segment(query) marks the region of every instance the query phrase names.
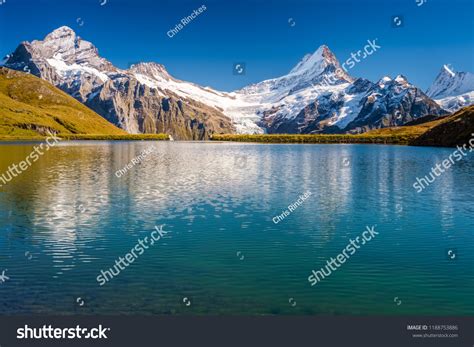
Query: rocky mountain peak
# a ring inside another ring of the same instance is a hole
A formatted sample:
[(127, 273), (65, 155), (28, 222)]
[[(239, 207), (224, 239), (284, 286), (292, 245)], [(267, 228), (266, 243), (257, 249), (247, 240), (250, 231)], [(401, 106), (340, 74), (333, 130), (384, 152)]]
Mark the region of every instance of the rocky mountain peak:
[(65, 40), (75, 40), (76, 36), (76, 34), (73, 29), (67, 26), (62, 26), (49, 33), (44, 39), (45, 43), (46, 42), (58, 40), (64, 41)]
[(168, 80), (172, 78), (167, 71), (164, 65), (152, 62), (144, 62), (140, 63), (134, 64), (130, 67), (129, 71), (140, 74), (157, 78), (163, 78)]
[[(67, 26), (61, 26), (50, 33), (42, 40), (35, 40), (31, 42), (23, 42), (13, 54), (14, 57), (23, 55), (22, 52), (26, 51), (31, 57), (30, 62), (38, 62), (37, 70), (34, 66), (30, 67), (30, 71), (42, 70), (41, 76), (49, 75), (46, 79), (51, 79), (51, 74), (44, 71), (48, 66), (52, 67), (64, 78), (72, 72), (70, 71), (80, 72), (78, 68), (83, 67), (90, 72), (90, 69), (95, 69), (94, 73), (97, 74), (115, 73), (117, 70), (112, 64), (105, 59), (100, 57), (97, 49), (91, 42), (84, 40), (77, 35), (74, 30)], [(101, 81), (108, 79), (103, 75)]]
[(443, 65), (440, 72), (431, 86), (427, 89), (427, 95), (435, 99), (439, 99), (451, 96), (455, 96), (474, 91), (474, 74), (467, 72), (458, 72), (456, 71), (448, 65)]
[(30, 44), (26, 43), (32, 50), (33, 55), (38, 54), (44, 57), (46, 56), (50, 58), (58, 55), (73, 56), (79, 48), (90, 50), (94, 50), (93, 45), (88, 42), (80, 42), (82, 41), (70, 27), (63, 26), (50, 33), (42, 40), (36, 40), (31, 42)]
[(400, 74), (399, 75), (398, 74), (394, 80), (396, 82), (402, 84), (407, 84), (408, 82), (407, 78), (404, 75)]
[(257, 100), (259, 96), (263, 96), (258, 102), (275, 102), (288, 95), (293, 95), (299, 91), (316, 86), (327, 87), (353, 82), (354, 80), (351, 76), (346, 73), (339, 63), (336, 57), (326, 45), (321, 45), (314, 53), (305, 55), (301, 61), (287, 74), (279, 77), (267, 80), (245, 87), (237, 92), (247, 95), (257, 95)]
[(306, 54), (302, 59), (288, 74), (304, 74), (310, 72), (313, 74), (317, 74), (322, 73), (327, 66), (332, 65), (339, 65), (339, 64), (335, 56), (326, 45), (321, 45), (314, 53), (310, 54)]
[(445, 64), (442, 68), (440, 73), (443, 74), (447, 74), (452, 77), (455, 77), (455, 72), (453, 72), (449, 66)]
[(385, 84), (393, 82), (392, 81), (392, 80), (389, 76), (385, 76), (381, 78), (377, 83), (378, 85), (383, 87)]

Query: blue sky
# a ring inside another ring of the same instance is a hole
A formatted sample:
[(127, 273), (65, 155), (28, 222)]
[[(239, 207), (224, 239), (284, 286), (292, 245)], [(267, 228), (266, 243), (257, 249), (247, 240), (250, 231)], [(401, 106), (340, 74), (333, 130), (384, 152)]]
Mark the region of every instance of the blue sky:
[[(138, 61), (154, 61), (165, 65), (168, 71), (177, 78), (228, 91), (256, 82), (285, 74), (307, 53), (314, 51), (324, 43), (335, 53), (341, 63), (371, 40), (376, 39), (381, 48), (349, 71), (351, 75), (376, 81), (384, 75), (395, 76), (402, 73), (413, 83), (425, 89), (431, 84), (443, 64), (449, 64), (458, 71), (474, 71), (474, 0), (339, 0), (285, 1), (245, 0), (241, 1), (209, 0), (194, 1), (188, 0), (108, 0), (104, 6), (99, 5), (103, 0), (7, 0), (0, 8), (0, 54), (5, 55), (15, 49), (19, 41), (41, 39), (49, 32), (62, 25), (70, 26), (83, 38), (94, 43), (102, 56), (121, 68)], [(166, 33), (203, 4), (207, 9), (170, 39)], [(246, 65), (245, 75), (233, 75), (233, 65), (243, 61)], [(392, 27), (393, 16), (403, 16), (402, 27)]]

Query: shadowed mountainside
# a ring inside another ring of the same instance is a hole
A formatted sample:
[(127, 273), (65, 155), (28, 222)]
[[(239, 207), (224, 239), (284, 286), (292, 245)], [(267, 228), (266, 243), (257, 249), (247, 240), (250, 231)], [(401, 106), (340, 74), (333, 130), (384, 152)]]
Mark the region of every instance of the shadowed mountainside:
[(474, 105), (463, 108), (452, 115), (441, 120), (439, 122), (436, 126), (432, 127), (410, 143), (411, 145), (422, 146), (435, 146), (452, 147), (460, 145), (468, 144), (470, 139), (474, 137)]

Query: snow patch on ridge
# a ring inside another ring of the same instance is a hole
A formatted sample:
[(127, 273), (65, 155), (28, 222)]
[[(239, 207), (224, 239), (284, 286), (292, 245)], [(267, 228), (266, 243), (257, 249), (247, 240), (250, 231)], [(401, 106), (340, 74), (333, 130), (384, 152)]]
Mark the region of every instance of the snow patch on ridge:
[(97, 76), (104, 84), (110, 78), (104, 73), (92, 67), (81, 65), (75, 63), (70, 65), (68, 65), (62, 60), (55, 57), (45, 60), (63, 77), (68, 77), (72, 75), (77, 75), (83, 73), (88, 73)]

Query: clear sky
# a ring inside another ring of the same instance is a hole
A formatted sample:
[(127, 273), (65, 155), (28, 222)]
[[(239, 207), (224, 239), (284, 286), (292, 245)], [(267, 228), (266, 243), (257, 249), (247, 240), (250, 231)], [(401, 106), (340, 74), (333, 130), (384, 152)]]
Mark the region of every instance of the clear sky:
[[(393, 77), (402, 73), (413, 83), (425, 89), (431, 84), (443, 64), (450, 64), (455, 70), (474, 72), (474, 0), (292, 0), (245, 0), (241, 1), (209, 0), (173, 0), (7, 0), (0, 7), (0, 54), (5, 55), (15, 49), (19, 42), (43, 38), (49, 32), (62, 25), (70, 26), (83, 38), (95, 44), (101, 55), (122, 69), (137, 61), (152, 61), (164, 64), (169, 72), (177, 78), (228, 91), (256, 82), (286, 74), (306, 53), (313, 52), (324, 43), (336, 54), (341, 63), (371, 40), (376, 39), (381, 48), (348, 72), (355, 77), (364, 77), (374, 81), (386, 75)], [(207, 9), (171, 38), (166, 33), (203, 4)], [(233, 65), (239, 62), (246, 63), (245, 75), (233, 74)], [(403, 21), (400, 27), (394, 27), (393, 16), (402, 16)]]

